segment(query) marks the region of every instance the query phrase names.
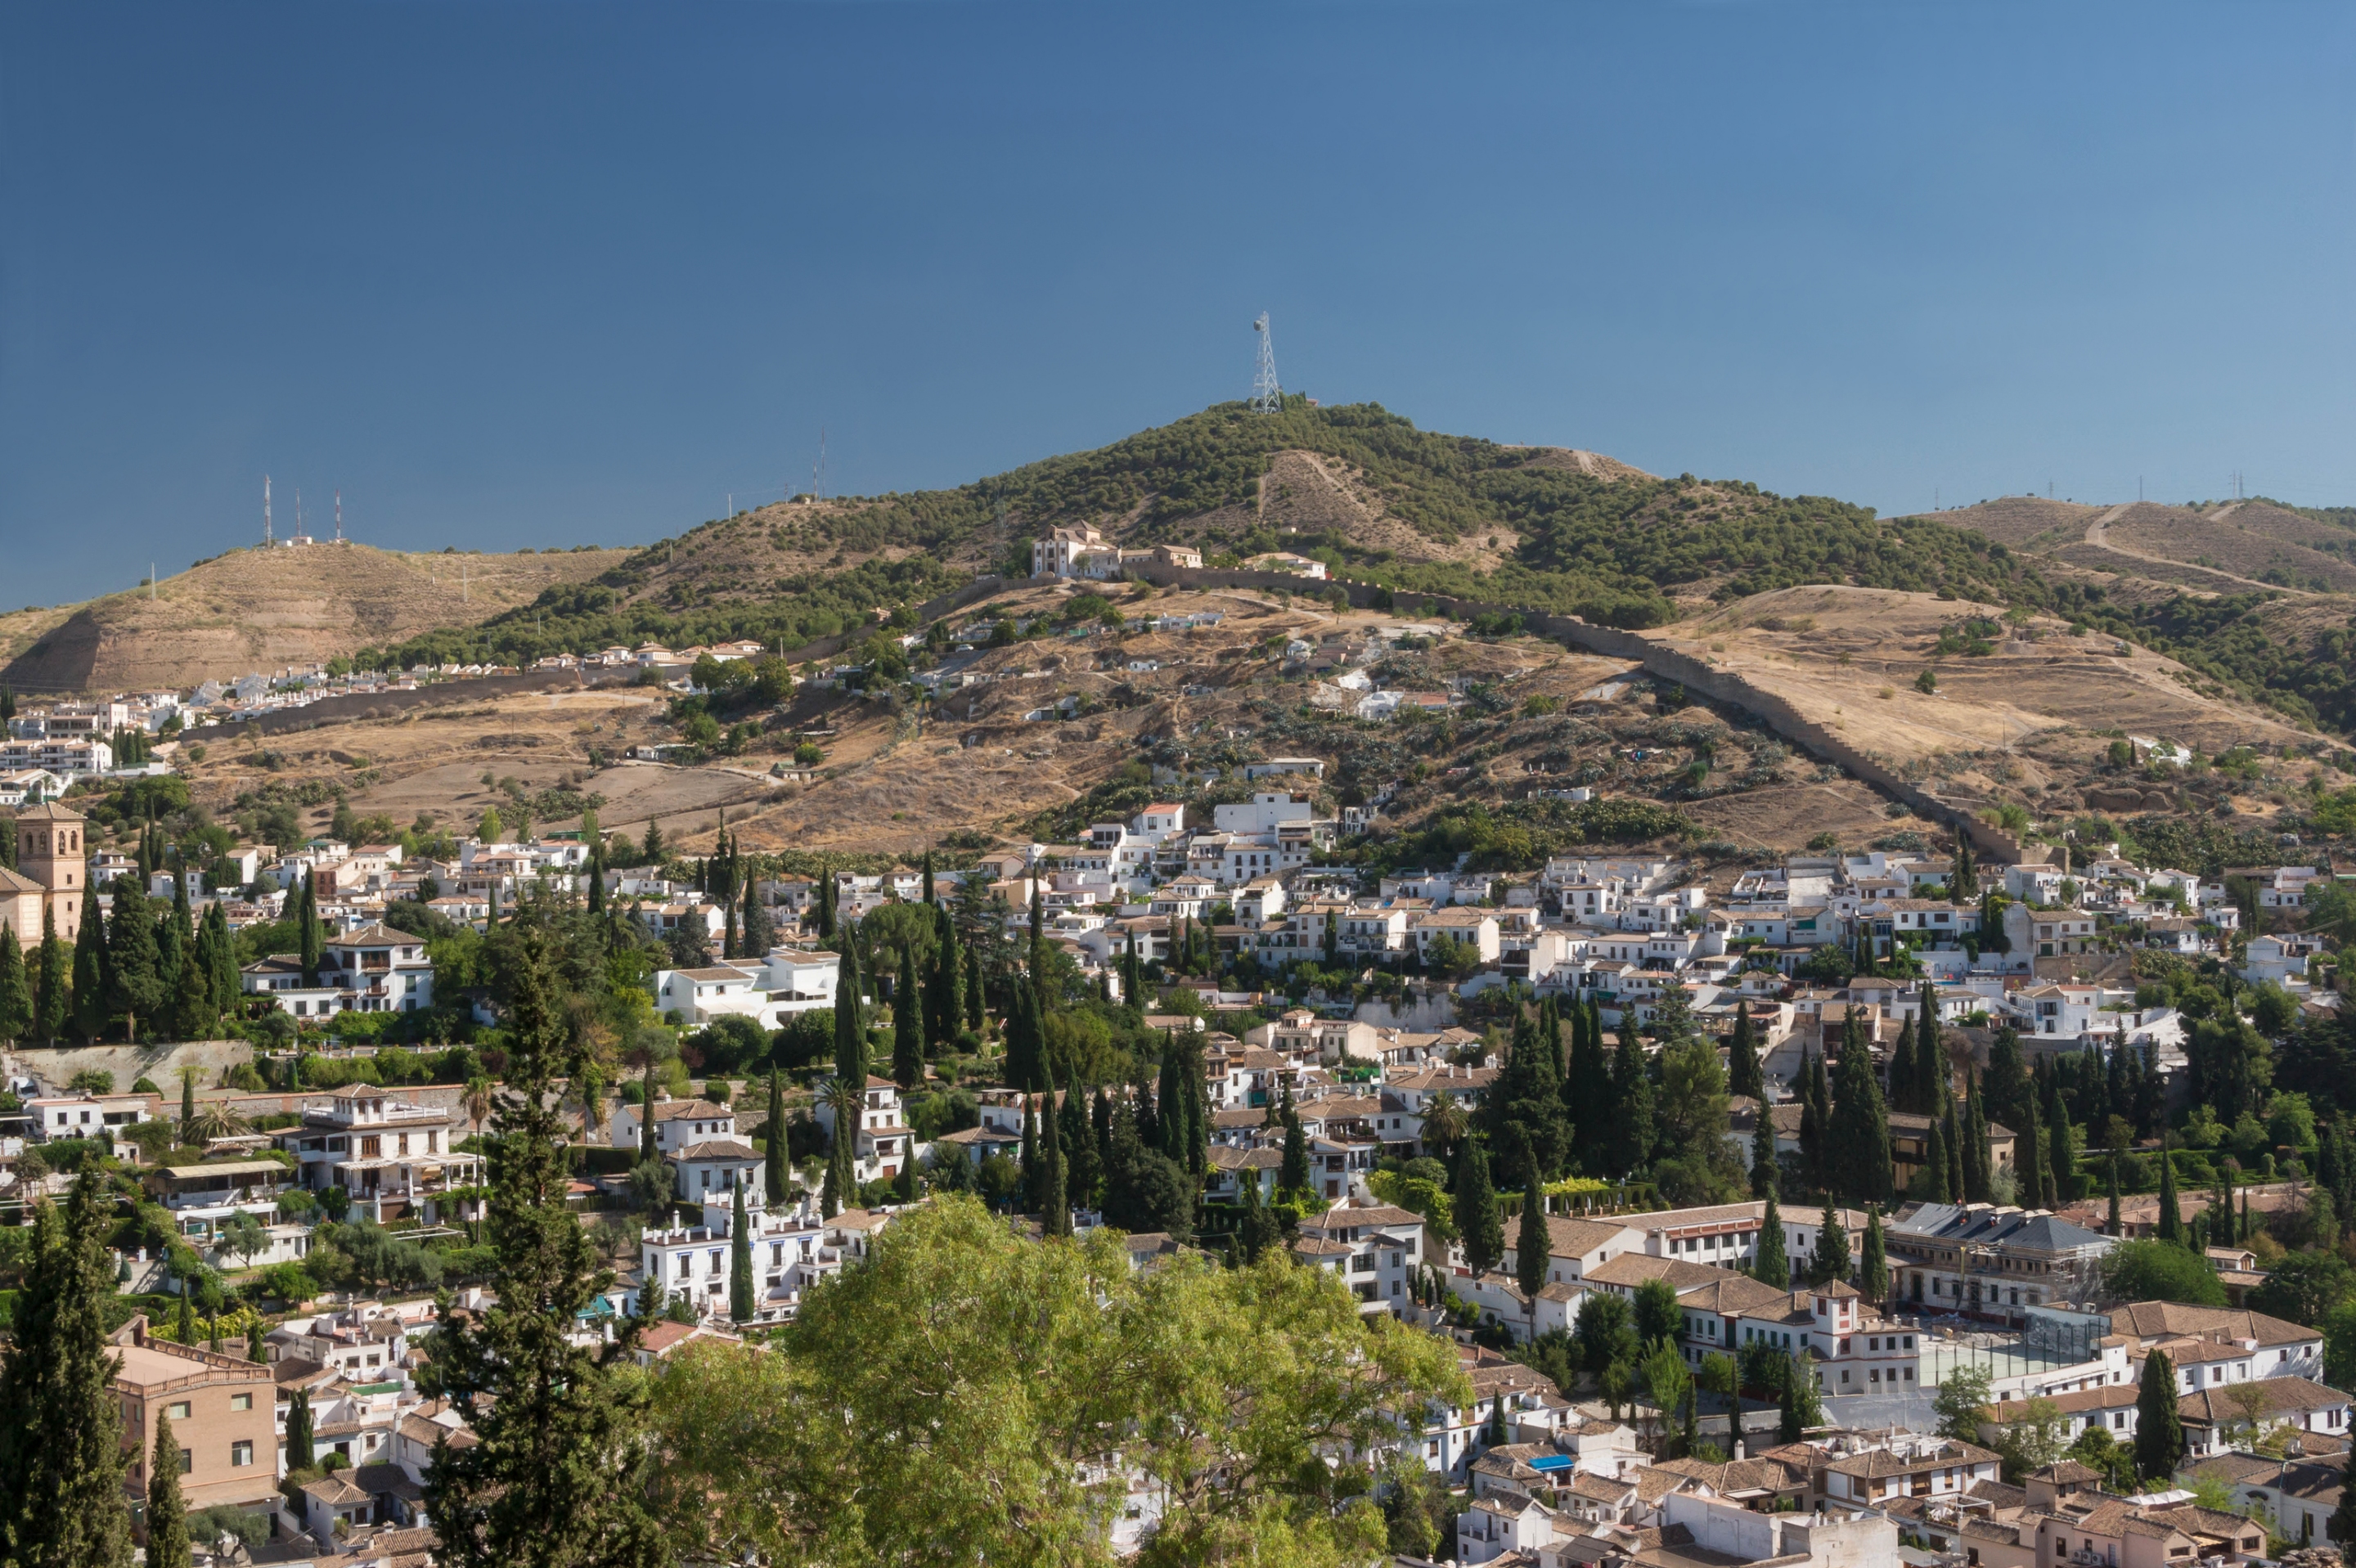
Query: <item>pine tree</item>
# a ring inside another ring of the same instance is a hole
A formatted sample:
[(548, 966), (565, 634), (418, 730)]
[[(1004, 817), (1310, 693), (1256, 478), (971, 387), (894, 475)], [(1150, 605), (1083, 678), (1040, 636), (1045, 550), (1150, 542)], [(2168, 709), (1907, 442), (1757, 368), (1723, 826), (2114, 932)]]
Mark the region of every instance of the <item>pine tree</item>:
[(1866, 1297), (1876, 1304), (1883, 1303), (1890, 1294), (1890, 1279), (1884, 1233), (1879, 1206), (1869, 1206), (1859, 1276), (1859, 1287)]
[(186, 1510), (178, 1484), (181, 1471), (180, 1451), (167, 1413), (158, 1413), (151, 1461), (146, 1500), (147, 1540), (145, 1559), (146, 1568), (191, 1568), (193, 1559)]
[(1810, 1283), (1817, 1285), (1846, 1281), (1853, 1267), (1844, 1221), (1828, 1194), (1820, 1219), (1819, 1238), (1811, 1257), (1807, 1273)]
[(913, 1089), (924, 1076), (925, 1030), (916, 961), (911, 947), (905, 941), (902, 944), (900, 973), (894, 997), (894, 1078), (904, 1092)]
[(107, 994), (110, 1009), (124, 1017), (126, 1040), (137, 1041), (139, 1019), (145, 1017), (152, 1024), (166, 996), (160, 970), (156, 934), (148, 899), (125, 880), (118, 881), (109, 924), (109, 980)]
[(1610, 1168), (1616, 1175), (1626, 1176), (1645, 1163), (1651, 1155), (1655, 1136), (1652, 1093), (1644, 1055), (1632, 1020), (1622, 1028), (1613, 1063), (1612, 1092), (1615, 1114), (1609, 1147)]
[(1728, 1086), (1730, 1094), (1747, 1096), (1761, 1102), (1763, 1115), (1766, 1097), (1761, 1066), (1756, 1050), (1748, 1005), (1738, 1002), (1729, 1046)]
[(1477, 1138), (1467, 1138), (1460, 1154), (1454, 1198), (1455, 1216), (1466, 1261), (1475, 1276), (1493, 1271), (1502, 1259), (1505, 1249), (1503, 1225), (1495, 1195), (1492, 1186), (1487, 1157)]
[(851, 939), (843, 942), (834, 1010), (835, 1069), (836, 1076), (863, 1090), (868, 1073), (867, 1040), (861, 1004), (862, 986), (855, 933), (846, 933)]
[(115, 1361), (107, 1341), (104, 1308), (115, 1292), (104, 1249), (114, 1207), (95, 1170), (85, 1170), (62, 1213), (48, 1200), (34, 1204), (32, 1240), (14, 1311), (14, 1345), (0, 1371), (0, 1533), (10, 1563), (66, 1568), (121, 1568), (130, 1563), (129, 1516), (123, 1504), (122, 1408), (112, 1386)]
[(54, 908), (45, 903), (43, 937), (37, 955), (37, 1014), (31, 1032), (44, 1044), (52, 1045), (65, 1033), (74, 1017), (70, 979), (72, 953), (57, 934)]
[(2171, 1360), (2164, 1351), (2155, 1349), (2148, 1353), (2140, 1377), (2134, 1449), (2137, 1474), (2147, 1482), (2167, 1484), (2185, 1457), (2186, 1444), (2182, 1430), (2177, 1381)]
[(614, 1279), (565, 1197), (573, 1177), (552, 1080), (578, 1067), (564, 1058), (568, 1031), (554, 935), (529, 907), (503, 931), (493, 950), (494, 976), (506, 1007), (510, 1058), (497, 1115), (487, 1235), (493, 1260), (488, 1304), (442, 1311), (433, 1360), (419, 1379), (429, 1397), (448, 1398), (477, 1434), (476, 1445), (439, 1453), (426, 1480), (427, 1505), (442, 1537), (437, 1559), (456, 1568), (595, 1563), (621, 1567), (668, 1562), (669, 1546), (645, 1502), (655, 1450), (646, 1435), (646, 1393), (632, 1364), (641, 1319), (626, 1322), (613, 1340), (592, 1349), (573, 1342), (575, 1325), (610, 1288)]
[(0, 1044), (13, 1045), (26, 1035), (34, 1022), (34, 1000), (14, 927), (0, 927)]
[(314, 1426), (308, 1391), (298, 1389), (291, 1397), (284, 1444), (285, 1461), (289, 1470), (309, 1468), (314, 1463), (313, 1441)]
[(2160, 1176), (2156, 1232), (2158, 1239), (2180, 1245), (2184, 1243), (2185, 1231), (2179, 1203), (2174, 1168), (2168, 1139), (2163, 1136), (2160, 1153)]
[(764, 1156), (765, 1194), (767, 1204), (773, 1209), (785, 1203), (787, 1196), (787, 1140), (782, 1072), (773, 1067), (768, 1076), (768, 1099)]
[(1778, 1290), (1787, 1289), (1791, 1283), (1784, 1227), (1775, 1192), (1772, 1184), (1765, 1195), (1759, 1239), (1755, 1249), (1751, 1273), (1756, 1279)]
[(1950, 1155), (1945, 1137), (1945, 1123), (1933, 1119), (1929, 1131), (1924, 1165), (1922, 1174), (1926, 1183), (1923, 1195), (1928, 1201), (1946, 1204), (1953, 1200), (1948, 1182)]
[(730, 1304), (732, 1322), (742, 1324), (752, 1320), (755, 1311), (751, 1241), (745, 1183), (741, 1175), (734, 1181), (731, 1234)]

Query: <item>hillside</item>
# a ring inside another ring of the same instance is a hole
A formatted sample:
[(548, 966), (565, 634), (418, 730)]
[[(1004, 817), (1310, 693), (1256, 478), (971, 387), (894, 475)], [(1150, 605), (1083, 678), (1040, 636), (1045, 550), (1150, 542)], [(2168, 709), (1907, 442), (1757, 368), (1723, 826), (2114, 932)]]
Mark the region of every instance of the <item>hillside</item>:
[(0, 684), (31, 693), (187, 688), (203, 681), (348, 656), (369, 644), (404, 639), (433, 627), (475, 621), (611, 569), (626, 552), (599, 549), (539, 552), (406, 554), (354, 545), (234, 549), (160, 581), (154, 589), (110, 595), (76, 606), (0, 617)]

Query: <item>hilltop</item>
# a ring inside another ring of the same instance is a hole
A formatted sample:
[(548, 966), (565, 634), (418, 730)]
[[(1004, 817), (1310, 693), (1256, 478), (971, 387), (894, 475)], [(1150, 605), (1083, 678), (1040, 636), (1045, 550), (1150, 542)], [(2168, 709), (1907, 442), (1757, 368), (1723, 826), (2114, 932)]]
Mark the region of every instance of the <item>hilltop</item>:
[(475, 621), (532, 600), (552, 586), (577, 582), (608, 570), (627, 552), (595, 549), (491, 555), (477, 552), (404, 553), (347, 544), (232, 549), (145, 588), (47, 611), (27, 610), (0, 619), (0, 684), (30, 693), (187, 688), (203, 681), (349, 656), (369, 644), (410, 637), (431, 628)]

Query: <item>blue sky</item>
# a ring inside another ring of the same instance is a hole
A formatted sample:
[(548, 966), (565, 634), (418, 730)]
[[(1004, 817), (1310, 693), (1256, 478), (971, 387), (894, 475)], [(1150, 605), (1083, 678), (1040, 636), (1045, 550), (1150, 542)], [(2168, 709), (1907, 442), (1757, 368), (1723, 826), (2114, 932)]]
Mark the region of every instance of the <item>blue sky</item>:
[(822, 428), (836, 492), (937, 486), (1109, 439), (1249, 389), (1253, 315), (1269, 310), (1284, 383), (1328, 400), (1376, 400), (1432, 429), (1596, 448), (1653, 470), (1741, 478), (1901, 511), (2032, 488), (2083, 498), (2220, 496), (2233, 483), (2302, 503), (2356, 503), (2356, 10), (2347, 6), (1215, 5), (0, 5), (0, 605), (112, 591), (258, 536), (262, 475), (318, 519), (339, 486), (355, 536), (403, 549), (644, 541), (807, 482)]

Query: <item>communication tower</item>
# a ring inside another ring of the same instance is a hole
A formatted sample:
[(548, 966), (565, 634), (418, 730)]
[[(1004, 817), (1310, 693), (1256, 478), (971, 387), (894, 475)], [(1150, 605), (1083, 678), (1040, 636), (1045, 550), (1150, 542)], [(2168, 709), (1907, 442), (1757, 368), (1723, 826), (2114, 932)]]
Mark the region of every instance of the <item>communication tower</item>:
[(335, 543), (339, 545), (345, 542), (341, 512), (340, 492), (338, 488), (335, 493)]
[(1271, 415), (1280, 411), (1282, 399), (1274, 359), (1269, 314), (1263, 311), (1253, 324), (1257, 340), (1257, 366), (1250, 405), (1252, 411)]
[(264, 540), (265, 548), (275, 544), (273, 530), (271, 507), (271, 477), (265, 474), (264, 505), (265, 536)]

